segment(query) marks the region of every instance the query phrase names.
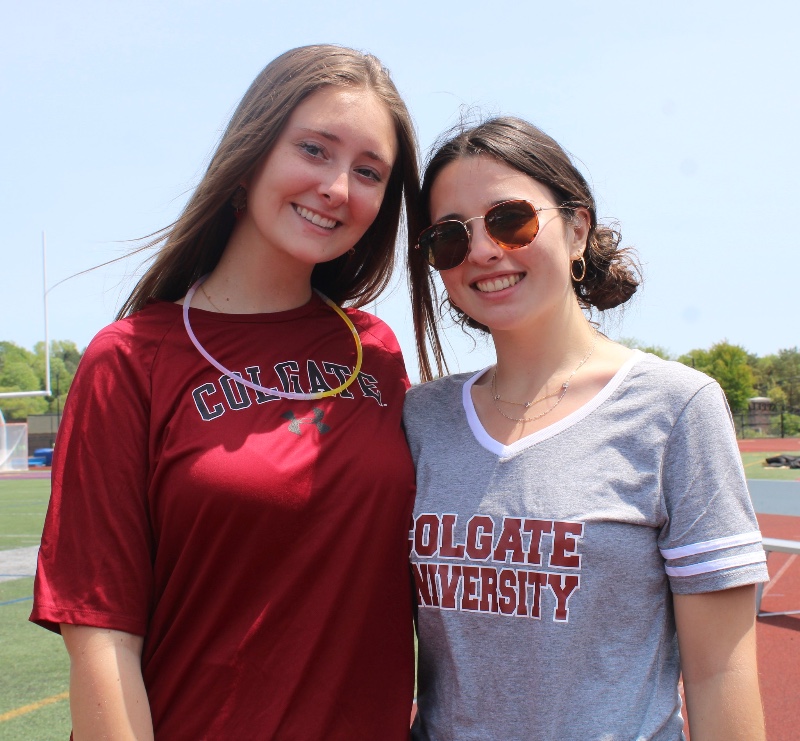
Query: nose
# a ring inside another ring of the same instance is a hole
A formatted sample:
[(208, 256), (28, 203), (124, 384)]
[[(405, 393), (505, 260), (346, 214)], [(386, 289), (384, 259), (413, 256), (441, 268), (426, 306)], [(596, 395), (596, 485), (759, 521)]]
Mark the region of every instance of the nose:
[(323, 197), (327, 199), (331, 206), (338, 206), (347, 202), (349, 197), (349, 183), (347, 171), (341, 171), (329, 180), (320, 184), (320, 192)]
[(482, 265), (491, 263), (497, 261), (502, 257), (504, 250), (488, 236), (483, 225), (483, 221), (481, 218), (480, 223), (474, 220), (471, 226), (470, 245), (467, 260), (475, 264)]

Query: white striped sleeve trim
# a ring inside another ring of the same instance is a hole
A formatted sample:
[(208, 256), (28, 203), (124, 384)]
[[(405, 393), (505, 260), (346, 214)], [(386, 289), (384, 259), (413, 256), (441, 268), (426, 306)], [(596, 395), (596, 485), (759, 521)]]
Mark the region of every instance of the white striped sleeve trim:
[(762, 542), (761, 532), (757, 530), (746, 533), (719, 538), (685, 546), (669, 549), (661, 549), (661, 553), (665, 560), (671, 560), (727, 548), (758, 543)]
[(729, 568), (766, 563), (766, 555), (763, 551), (759, 552), (752, 552), (684, 566), (675, 567), (665, 566), (667, 576), (683, 577), (691, 576), (723, 570)]

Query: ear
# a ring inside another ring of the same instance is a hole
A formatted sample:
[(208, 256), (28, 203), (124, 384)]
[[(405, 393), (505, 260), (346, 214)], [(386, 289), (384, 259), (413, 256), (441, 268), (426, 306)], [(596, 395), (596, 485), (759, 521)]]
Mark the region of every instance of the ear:
[(572, 242), (570, 252), (571, 260), (578, 260), (585, 252), (587, 245), (587, 241), (591, 223), (591, 216), (589, 210), (579, 206), (568, 223), (568, 235), (571, 235)]

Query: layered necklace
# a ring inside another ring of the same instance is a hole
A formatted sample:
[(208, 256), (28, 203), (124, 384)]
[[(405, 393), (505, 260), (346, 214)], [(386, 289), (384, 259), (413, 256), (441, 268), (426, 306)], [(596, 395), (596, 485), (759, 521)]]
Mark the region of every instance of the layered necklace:
[[(571, 380), (582, 366), (589, 360), (593, 353), (597, 343), (598, 332), (595, 328), (592, 342), (587, 352), (566, 380), (557, 391), (525, 402), (519, 402), (502, 399), (497, 390), (496, 384), (497, 366), (495, 366), (491, 380), (491, 394), (496, 410), (507, 419), (519, 423), (525, 423), (537, 420), (552, 412), (562, 401), (566, 394)], [(513, 417), (505, 413), (500, 406), (500, 403), (516, 406), (520, 406), (527, 410), (534, 405), (551, 398), (556, 398), (555, 402), (544, 411), (531, 417)]]
[[(193, 331), (189, 319), (189, 310), (192, 298), (197, 290), (209, 276), (205, 275), (198, 280), (188, 291), (183, 303), (183, 320), (188, 336), (201, 355), (215, 368), (236, 383), (266, 394), (292, 400), (316, 400), (337, 395), (348, 388), (357, 378), (362, 365), (363, 355), (363, 349), (357, 330), (345, 312), (334, 302), (318, 290), (314, 289), (318, 296), (342, 318), (354, 338), (357, 356), (355, 365), (352, 373), (346, 381), (336, 388), (313, 393), (302, 393), (281, 391), (259, 385), (229, 370), (209, 354), (199, 341)], [(201, 290), (214, 308), (223, 313), (210, 298), (204, 289)]]

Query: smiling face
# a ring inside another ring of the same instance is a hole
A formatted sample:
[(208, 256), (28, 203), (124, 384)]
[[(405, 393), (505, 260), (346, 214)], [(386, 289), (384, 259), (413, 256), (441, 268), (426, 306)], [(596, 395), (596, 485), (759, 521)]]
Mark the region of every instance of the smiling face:
[[(574, 223), (563, 218), (560, 210), (545, 210), (539, 213), (539, 231), (531, 245), (514, 250), (505, 250), (487, 236), (482, 220), (472, 221), (470, 250), (463, 264), (440, 273), (451, 302), (472, 318), (495, 332), (528, 328), (549, 321), (563, 321), (580, 311), (571, 283), (570, 263), (583, 253), (586, 236), (587, 215), (579, 209)], [(433, 223), (449, 218), (465, 221), (476, 216), (483, 216), (490, 207), (500, 202), (517, 199), (530, 201), (537, 209), (547, 209), (558, 205), (549, 189), (518, 170), (488, 156), (468, 156), (453, 161), (442, 169), (431, 189), (430, 212)]]
[(312, 94), (293, 111), (270, 153), (245, 185), (247, 192), (247, 208), (237, 225), (237, 237), (245, 240), (249, 250), (257, 250), (268, 258), (309, 274), (315, 264), (331, 260), (343, 254), (356, 244), (378, 215), (398, 149), (392, 116), (379, 98), (368, 89), (328, 86)]

